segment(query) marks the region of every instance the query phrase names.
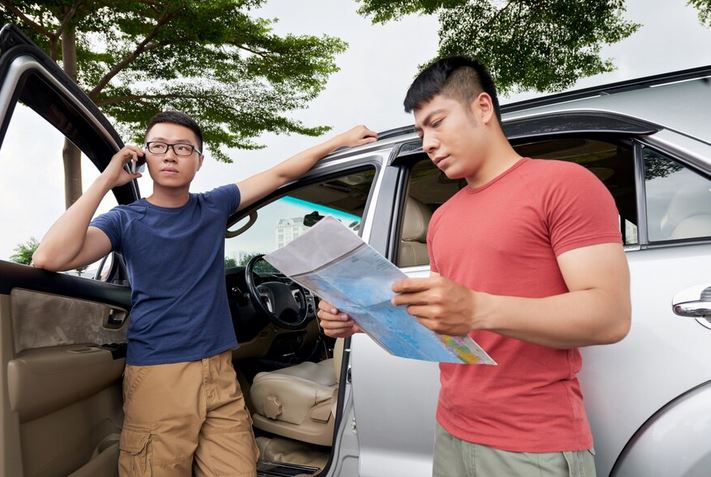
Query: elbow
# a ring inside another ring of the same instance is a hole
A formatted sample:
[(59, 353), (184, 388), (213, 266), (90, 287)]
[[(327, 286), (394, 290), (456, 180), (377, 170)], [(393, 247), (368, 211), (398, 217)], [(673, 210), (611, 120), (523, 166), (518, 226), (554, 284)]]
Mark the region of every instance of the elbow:
[(38, 268), (54, 272), (62, 270), (61, 265), (57, 261), (52, 259), (47, 253), (38, 248), (34, 253), (32, 257), (32, 267)]
[(628, 306), (625, 310), (616, 312), (614, 321), (608, 324), (605, 329), (598, 344), (612, 344), (622, 341), (628, 334), (631, 327), (631, 311)]

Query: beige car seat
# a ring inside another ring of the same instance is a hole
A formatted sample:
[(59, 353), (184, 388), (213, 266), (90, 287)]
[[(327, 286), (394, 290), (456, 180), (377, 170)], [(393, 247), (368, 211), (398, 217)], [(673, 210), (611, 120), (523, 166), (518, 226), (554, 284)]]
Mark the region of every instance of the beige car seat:
[(675, 192), (671, 199), (660, 224), (664, 239), (679, 239), (711, 236), (711, 194), (708, 183), (704, 182), (690, 187), (685, 187)]
[(406, 204), (402, 227), (402, 231), (397, 263), (399, 267), (405, 267), (423, 265), (429, 264), (429, 260), (426, 242), (427, 229), (432, 212), (427, 206), (412, 197), (408, 197)]
[(301, 441), (324, 446), (332, 446), (334, 423), (343, 350), (343, 339), (337, 339), (334, 348), (333, 357), (317, 363), (307, 362), (274, 371), (257, 373), (250, 390), (250, 395), (255, 411), (252, 416), (255, 427), (271, 433)]

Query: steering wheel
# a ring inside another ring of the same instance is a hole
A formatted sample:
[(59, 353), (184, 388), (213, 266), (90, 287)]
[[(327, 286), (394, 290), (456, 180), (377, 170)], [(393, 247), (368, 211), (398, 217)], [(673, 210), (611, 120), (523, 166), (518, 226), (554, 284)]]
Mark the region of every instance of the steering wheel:
[(255, 268), (257, 263), (263, 260), (263, 254), (251, 258), (245, 267), (245, 279), (250, 299), (255, 308), (269, 319), (276, 326), (291, 330), (299, 330), (304, 328), (310, 317), (308, 311), (307, 294), (301, 286), (291, 280), (281, 281), (274, 280), (256, 284), (255, 275)]

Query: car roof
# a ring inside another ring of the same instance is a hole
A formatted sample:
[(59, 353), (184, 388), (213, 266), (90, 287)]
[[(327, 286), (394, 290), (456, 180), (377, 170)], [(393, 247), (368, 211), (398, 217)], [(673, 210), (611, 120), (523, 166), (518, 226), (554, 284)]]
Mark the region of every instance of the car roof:
[(568, 100), (562, 99), (561, 102), (516, 110), (503, 114), (504, 122), (521, 118), (566, 111), (597, 111), (614, 113), (632, 117), (656, 124), (668, 129), (674, 130), (711, 144), (711, 84), (711, 71), (708, 76), (611, 93), (602, 92), (593, 97)]
[[(504, 123), (523, 118), (561, 113), (568, 111), (585, 112), (593, 111), (628, 116), (680, 132), (711, 144), (711, 130), (708, 126), (711, 122), (711, 65), (656, 75), (538, 97), (533, 99), (501, 105), (502, 119)], [(388, 145), (392, 143), (416, 139), (414, 125), (408, 125), (380, 132), (377, 145)]]

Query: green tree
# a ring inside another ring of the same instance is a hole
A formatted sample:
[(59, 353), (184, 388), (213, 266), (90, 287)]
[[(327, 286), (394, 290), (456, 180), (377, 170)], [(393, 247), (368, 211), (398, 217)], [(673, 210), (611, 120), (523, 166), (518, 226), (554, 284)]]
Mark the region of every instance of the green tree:
[(29, 240), (16, 246), (13, 251), (14, 253), (10, 257), (11, 260), (17, 263), (28, 265), (30, 265), (32, 261), (32, 257), (35, 251), (39, 245), (39, 243), (33, 236)]
[[(205, 141), (213, 156), (222, 161), (231, 162), (223, 148), (257, 149), (261, 147), (253, 139), (264, 132), (320, 135), (329, 128), (324, 126), (309, 127), (284, 114), (305, 107), (323, 88), (329, 75), (337, 70), (333, 56), (345, 50), (346, 43), (334, 37), (275, 35), (271, 29), (275, 19), (256, 18), (251, 12), (266, 0), (137, 0), (56, 0), (48, 1), (0, 0), (0, 22), (15, 22), (61, 66), (105, 113), (116, 121), (119, 131), (137, 141), (142, 139), (143, 127), (153, 114), (168, 108), (181, 110), (196, 118), (204, 129)], [(67, 208), (81, 195), (80, 151), (66, 140), (63, 151), (65, 170), (65, 191)]]
[[(261, 274), (268, 274), (279, 273), (276, 269), (269, 264), (266, 260), (260, 259), (255, 265), (254, 271)], [(254, 257), (261, 254), (258, 252), (254, 252), (256, 253), (247, 254), (241, 258), (239, 262), (239, 266), (245, 267), (249, 261)]]
[(477, 57), (489, 67), (500, 92), (505, 93), (525, 90), (554, 91), (569, 87), (580, 78), (613, 70), (613, 61), (600, 57), (600, 50), (603, 45), (617, 42), (631, 35), (640, 25), (623, 20), (624, 0), (458, 0), (357, 0), (360, 4), (359, 13), (371, 17), (373, 22), (380, 23), (398, 19), (407, 14), (436, 14), (439, 19), (439, 37), (438, 58), (459, 53)]
[(711, 0), (689, 0), (688, 4), (697, 9), (701, 23), (711, 27)]

